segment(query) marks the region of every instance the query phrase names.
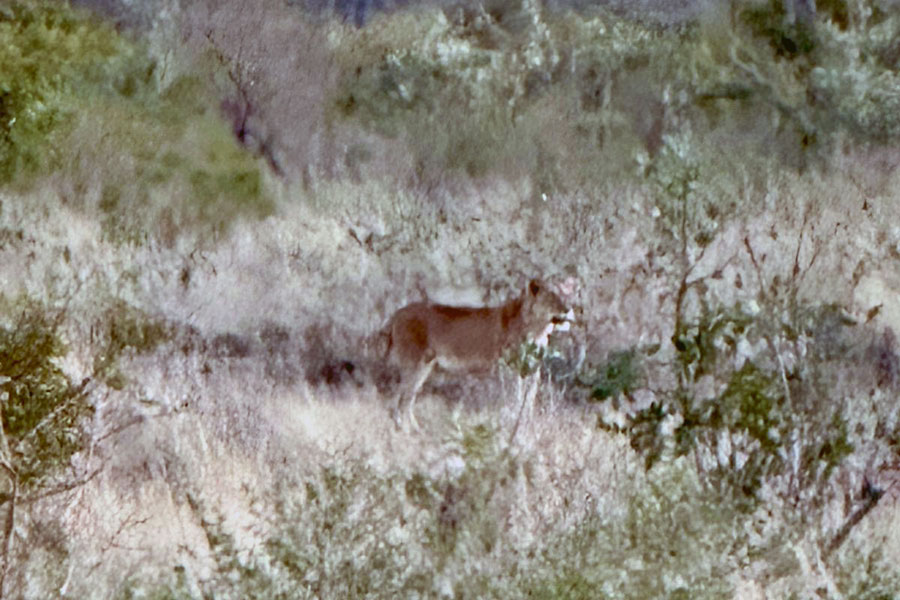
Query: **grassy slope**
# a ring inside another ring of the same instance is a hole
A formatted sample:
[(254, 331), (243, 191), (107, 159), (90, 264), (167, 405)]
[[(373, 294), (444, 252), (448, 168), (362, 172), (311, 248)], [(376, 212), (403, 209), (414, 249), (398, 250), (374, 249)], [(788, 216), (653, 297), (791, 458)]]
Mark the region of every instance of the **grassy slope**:
[[(178, 23), (209, 22), (213, 29), (170, 54), (123, 36), (94, 18), (54, 4), (24, 2), (1, 14), (3, 115), (0, 271), (4, 280), (0, 368), (9, 479), (3, 498), (16, 523), (3, 591), (29, 597), (466, 597), (891, 597), (898, 589), (894, 468), (900, 434), (894, 398), (900, 370), (893, 330), (900, 326), (896, 217), (895, 136), (896, 16), (832, 2), (810, 29), (785, 23), (777, 5), (751, 4), (673, 30), (609, 17), (540, 13), (532, 6), (450, 14), (425, 9), (376, 18), (362, 31), (327, 23), (313, 29), (295, 14), (266, 4), (276, 38), (286, 22), (322, 44), (305, 64), (277, 51), (239, 63), (247, 42), (217, 35), (248, 14), (187, 9), (173, 17)], [(574, 276), (583, 313), (573, 342), (586, 356), (566, 383), (506, 371), (458, 390), (444, 385), (420, 402), (418, 434), (396, 432), (367, 356), (367, 339), (396, 307), (420, 294), (491, 301), (505, 298), (524, 276)], [(237, 144), (218, 108), (236, 74), (252, 75), (259, 86), (260, 139), (280, 151), (289, 178), (275, 182), (261, 159)], [(303, 127), (277, 109), (291, 97), (324, 98)], [(329, 386), (327, 369), (348, 358), (370, 369)], [(331, 68), (318, 89), (286, 72)], [(298, 129), (320, 153), (290, 154)], [(841, 528), (872, 506), (843, 539)]]

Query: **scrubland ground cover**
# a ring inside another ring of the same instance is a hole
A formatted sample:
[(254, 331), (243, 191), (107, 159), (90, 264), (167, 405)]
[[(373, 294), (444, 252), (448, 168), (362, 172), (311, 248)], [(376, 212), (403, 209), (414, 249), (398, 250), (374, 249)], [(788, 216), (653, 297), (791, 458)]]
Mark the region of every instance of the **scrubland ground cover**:
[[(15, 598), (892, 598), (900, 595), (899, 486), (900, 180), (897, 175), (900, 9), (888, 0), (800, 2), (775, 0), (701, 4), (686, 13), (649, 1), (645, 13), (614, 4), (578, 9), (530, 1), (407, 6), (348, 23), (298, 2), (76, 2), (18, 0), (0, 6), (0, 514), (3, 556), (0, 596)], [(397, 430), (390, 418), (390, 380), (372, 342), (394, 309), (425, 296), (447, 303), (492, 304), (512, 296), (531, 277), (575, 282), (576, 327), (553, 335), (545, 353), (526, 345), (486, 377), (436, 377), (418, 403), (419, 432)]]

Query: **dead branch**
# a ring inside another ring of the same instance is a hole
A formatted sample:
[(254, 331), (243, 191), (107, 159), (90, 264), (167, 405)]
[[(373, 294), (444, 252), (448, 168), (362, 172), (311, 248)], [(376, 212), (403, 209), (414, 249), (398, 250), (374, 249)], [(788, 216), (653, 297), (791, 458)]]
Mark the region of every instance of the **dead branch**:
[(853, 527), (857, 525), (877, 504), (885, 492), (885, 490), (875, 487), (866, 479), (864, 483), (863, 491), (865, 498), (863, 506), (856, 510), (839, 530), (824, 551), (825, 558), (838, 548), (846, 539)]
[(94, 470), (88, 475), (82, 478), (60, 485), (48, 488), (41, 492), (21, 499), (21, 503), (26, 504), (30, 504), (49, 497), (71, 491), (88, 483), (94, 479), (103, 469), (101, 467)]
[(223, 104), (231, 119), (233, 132), (241, 145), (251, 151), (264, 158), (272, 171), (279, 177), (283, 177), (285, 173), (275, 154), (275, 150), (271, 135), (261, 136), (250, 127), (249, 121), (256, 111), (254, 102), (249, 91), (255, 82), (247, 74), (248, 69), (241, 57), (242, 48), (238, 50), (237, 56), (232, 58), (227, 55), (214, 40), (211, 30), (204, 34), (211, 47), (216, 59), (225, 71), (237, 94), (238, 98), (237, 103), (226, 100)]
[(759, 288), (761, 295), (765, 296), (766, 292), (760, 267), (756, 259), (755, 254), (749, 240), (749, 236), (745, 236), (743, 241), (745, 246), (746, 247), (757, 276)]
[[(809, 216), (811, 209), (809, 206), (804, 214), (794, 258), (794, 263), (792, 272), (792, 276), (795, 280), (795, 285), (792, 294), (795, 300), (800, 286), (809, 271), (816, 261), (821, 249), (821, 245), (814, 244), (813, 254), (805, 268), (801, 268), (799, 264), (799, 255), (803, 240), (803, 236), (809, 220)], [(799, 279), (796, 278), (799, 274)]]

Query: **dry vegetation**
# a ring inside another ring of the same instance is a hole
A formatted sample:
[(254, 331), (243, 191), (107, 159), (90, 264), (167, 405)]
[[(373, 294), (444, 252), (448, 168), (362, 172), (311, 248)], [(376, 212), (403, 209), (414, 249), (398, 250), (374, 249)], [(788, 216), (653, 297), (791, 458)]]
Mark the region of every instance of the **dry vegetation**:
[[(14, 598), (891, 598), (899, 596), (900, 352), (900, 181), (899, 177), (900, 11), (888, 0), (800, 2), (743, 0), (683, 13), (662, 9), (653, 20), (624, 12), (552, 10), (535, 1), (423, 5), (368, 16), (341, 3), (351, 22), (305, 11), (316, 3), (268, 1), (251, 10), (244, 2), (82, 2), (98, 13), (47, 0), (17, 0), (0, 6), (0, 542), (0, 596)], [(546, 354), (525, 346), (488, 377), (445, 377), (428, 383), (417, 405), (419, 432), (398, 432), (390, 418), (390, 379), (371, 342), (394, 310), (425, 295), (442, 303), (495, 304), (513, 295), (530, 277), (577, 280), (575, 330), (554, 335)]]

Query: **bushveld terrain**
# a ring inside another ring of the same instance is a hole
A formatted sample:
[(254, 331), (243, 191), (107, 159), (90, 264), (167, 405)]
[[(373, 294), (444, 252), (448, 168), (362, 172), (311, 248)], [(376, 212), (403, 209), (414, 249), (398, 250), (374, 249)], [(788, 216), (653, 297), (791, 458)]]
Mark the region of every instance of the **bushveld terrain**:
[[(363, 6), (280, 0), (118, 3), (14, 0), (0, 4), (0, 489), (1, 596), (12, 598), (887, 598), (900, 597), (900, 349), (900, 7), (886, 0), (752, 1), (599, 5), (501, 1)], [(547, 350), (523, 344), (485, 377), (443, 376), (429, 381), (416, 404), (420, 431), (398, 430), (391, 419), (391, 379), (371, 342), (396, 309), (425, 298), (449, 304), (496, 305), (520, 293), (530, 278), (572, 283), (576, 326), (552, 336)]]

